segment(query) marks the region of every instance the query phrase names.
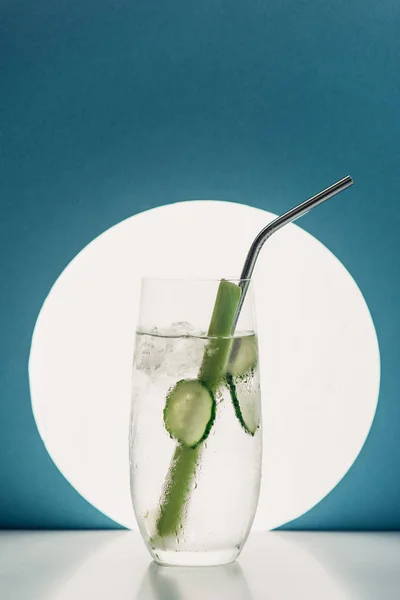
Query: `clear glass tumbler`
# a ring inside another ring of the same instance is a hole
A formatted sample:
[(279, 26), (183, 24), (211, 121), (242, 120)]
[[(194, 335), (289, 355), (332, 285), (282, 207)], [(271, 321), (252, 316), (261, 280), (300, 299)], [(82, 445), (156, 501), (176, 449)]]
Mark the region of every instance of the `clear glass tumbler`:
[(130, 470), (132, 502), (142, 537), (155, 561), (163, 565), (202, 566), (224, 564), (235, 560), (243, 547), (253, 522), (259, 496), (262, 452), (261, 415), (258, 350), (251, 282), (234, 333), (231, 328), (240, 289), (237, 281), (143, 279), (139, 323), (137, 329), (134, 355), (130, 431)]

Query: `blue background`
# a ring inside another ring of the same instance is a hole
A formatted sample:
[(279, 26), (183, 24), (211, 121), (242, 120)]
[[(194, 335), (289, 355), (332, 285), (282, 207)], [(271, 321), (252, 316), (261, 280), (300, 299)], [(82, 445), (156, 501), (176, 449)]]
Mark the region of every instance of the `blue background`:
[(352, 273), (365, 296), (377, 328), (382, 360), (381, 397), (375, 421), (363, 451), (346, 477), (325, 500), (289, 527), (327, 529), (381, 529), (400, 528), (399, 250), (400, 42), (400, 5), (398, 0), (245, 0), (95, 0), (7, 0), (0, 0), (0, 202), (0, 260), (1, 278), (0, 317), (0, 527), (115, 527), (113, 523), (83, 500), (53, 465), (37, 432), (30, 405), (27, 364), (34, 323), (48, 291), (64, 267), (94, 237), (130, 215), (159, 205), (187, 199), (210, 198), (241, 202), (279, 213), (350, 172), (357, 183), (353, 188), (303, 219), (301, 225), (328, 246)]

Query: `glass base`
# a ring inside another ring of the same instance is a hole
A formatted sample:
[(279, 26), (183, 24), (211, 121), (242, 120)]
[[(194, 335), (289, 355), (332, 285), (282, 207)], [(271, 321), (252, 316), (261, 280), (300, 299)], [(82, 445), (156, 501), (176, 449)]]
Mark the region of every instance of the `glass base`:
[(236, 547), (228, 549), (199, 552), (201, 551), (193, 551), (191, 552), (155, 549), (151, 551), (154, 561), (159, 564), (167, 566), (191, 566), (189, 567), (215, 566), (228, 564), (234, 562), (241, 551)]

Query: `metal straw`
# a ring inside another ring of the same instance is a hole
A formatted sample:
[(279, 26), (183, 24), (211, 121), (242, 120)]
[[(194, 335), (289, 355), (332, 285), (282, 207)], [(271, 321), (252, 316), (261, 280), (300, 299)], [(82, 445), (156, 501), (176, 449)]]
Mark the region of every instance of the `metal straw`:
[(292, 222), (307, 213), (312, 209), (353, 184), (353, 179), (349, 176), (347, 176), (295, 207), (275, 219), (260, 231), (253, 242), (247, 255), (241, 275), (239, 284), (242, 290), (240, 301), (238, 306), (232, 331), (234, 332), (247, 291), (257, 258), (263, 245), (270, 236), (284, 226)]

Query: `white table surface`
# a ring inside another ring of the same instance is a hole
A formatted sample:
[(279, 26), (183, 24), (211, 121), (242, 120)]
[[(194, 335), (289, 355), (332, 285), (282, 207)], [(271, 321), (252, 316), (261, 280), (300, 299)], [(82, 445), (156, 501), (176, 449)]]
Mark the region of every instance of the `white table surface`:
[(4, 532), (0, 533), (0, 600), (237, 600), (331, 600), (400, 600), (400, 533), (335, 533), (287, 532), (255, 533), (251, 535), (238, 561), (229, 566), (187, 569), (155, 566), (137, 533), (125, 531), (55, 532)]

